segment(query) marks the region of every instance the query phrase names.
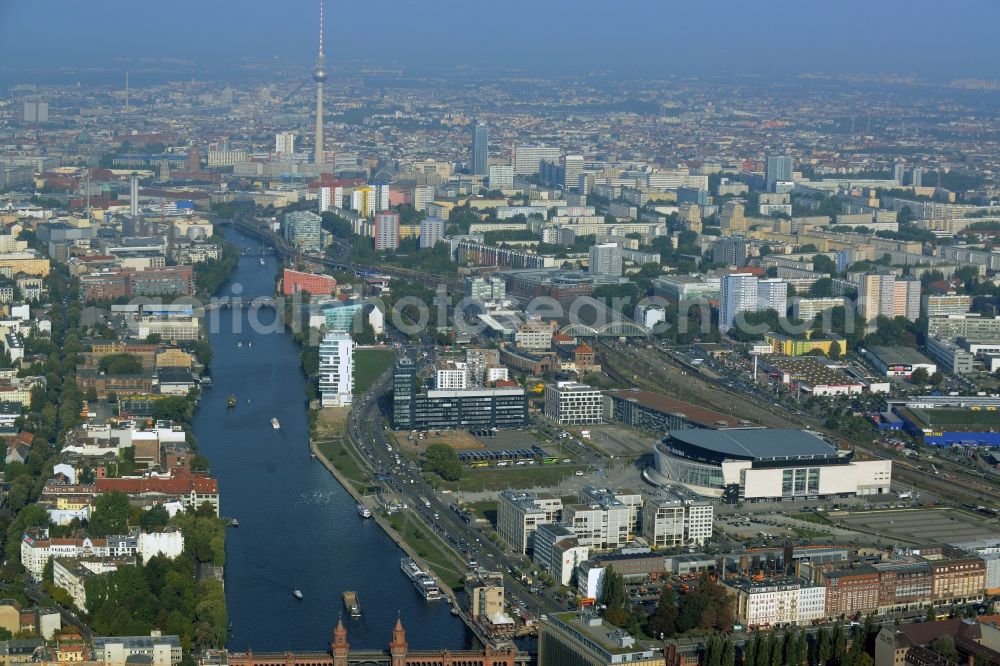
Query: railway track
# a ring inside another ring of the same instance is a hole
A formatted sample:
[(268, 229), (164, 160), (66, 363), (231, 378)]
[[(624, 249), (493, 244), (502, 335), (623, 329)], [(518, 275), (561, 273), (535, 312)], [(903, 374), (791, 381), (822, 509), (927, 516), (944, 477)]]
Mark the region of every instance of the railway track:
[[(935, 461), (936, 473), (928, 468), (926, 464), (917, 464), (912, 461), (889, 456), (877, 448), (855, 443), (858, 450), (872, 456), (893, 461), (893, 480), (929, 492), (939, 498), (996, 508), (1000, 508), (1000, 487), (950, 461)], [(660, 373), (654, 368), (647, 366), (645, 373), (632, 375), (633, 371), (639, 372), (632, 361), (608, 345), (598, 343), (603, 357), (615, 359), (614, 363), (602, 364), (604, 372), (616, 381), (625, 385), (639, 385), (645, 388), (662, 391), (662, 383), (657, 387), (656, 375)], [(735, 393), (728, 388), (721, 379), (716, 380), (702, 375), (690, 374), (690, 382), (701, 382), (703, 387), (713, 391), (719, 391), (764, 412), (772, 412), (776, 405), (762, 402), (754, 396)], [(786, 413), (787, 424), (804, 425), (793, 414)], [(821, 426), (809, 425), (813, 429), (837, 437), (837, 433), (830, 432)], [(719, 408), (723, 411), (732, 411), (733, 405), (727, 409)]]

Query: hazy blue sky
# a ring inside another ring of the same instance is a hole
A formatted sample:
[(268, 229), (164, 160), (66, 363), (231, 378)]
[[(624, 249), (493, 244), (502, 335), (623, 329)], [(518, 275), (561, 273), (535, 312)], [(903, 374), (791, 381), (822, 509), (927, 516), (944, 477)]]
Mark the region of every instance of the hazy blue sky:
[[(1000, 77), (1000, 51), (994, 34), (1000, 19), (1000, 2), (992, 0), (688, 0), (372, 0), (357, 1), (327, 0), (328, 57), (332, 62), (349, 57), (377, 62), (438, 65), (454, 63), (583, 72), (597, 68), (648, 75), (726, 70), (786, 73), (809, 70), (914, 73), (932, 78), (968, 76)], [(170, 56), (215, 61), (243, 58), (269, 59), (275, 56), (308, 62), (315, 54), (317, 0), (0, 0), (0, 69), (92, 65), (112, 66), (120, 58)]]

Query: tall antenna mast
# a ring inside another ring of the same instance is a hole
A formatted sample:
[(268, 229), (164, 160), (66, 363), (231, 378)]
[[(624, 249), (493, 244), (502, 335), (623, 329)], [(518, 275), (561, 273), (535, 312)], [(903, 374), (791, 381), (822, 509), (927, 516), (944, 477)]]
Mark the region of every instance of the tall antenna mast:
[(323, 109), (323, 97), (324, 83), (327, 78), (325, 63), (323, 39), (324, 27), (324, 1), (320, 0), (319, 7), (320, 11), (319, 18), (319, 48), (313, 78), (317, 85), (316, 112), (315, 143), (314, 164), (324, 164)]
[(129, 73), (130, 72), (126, 71), (125, 82), (125, 94), (124, 113), (128, 114), (129, 110)]

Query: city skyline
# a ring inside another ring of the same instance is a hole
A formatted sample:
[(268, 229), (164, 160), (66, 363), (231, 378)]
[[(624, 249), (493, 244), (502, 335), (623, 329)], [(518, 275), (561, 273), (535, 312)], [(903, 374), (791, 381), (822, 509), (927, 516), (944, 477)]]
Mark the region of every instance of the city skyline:
[[(362, 55), (377, 63), (418, 69), (430, 67), (523, 68), (545, 73), (583, 73), (597, 69), (644, 76), (690, 73), (710, 74), (725, 71), (780, 75), (813, 71), (911, 74), (932, 79), (999, 76), (988, 29), (1000, 16), (1000, 5), (978, 1), (960, 2), (976, 22), (934, 21), (931, 2), (865, 4), (854, 1), (827, 6), (808, 6), (777, 0), (766, 7), (729, 1), (706, 6), (635, 3), (626, 11), (608, 12), (591, 0), (567, 13), (561, 2), (539, 5), (516, 0), (503, 13), (450, 0), (441, 0), (433, 12), (414, 2), (378, 6), (335, 3), (328, 7), (331, 60), (342, 61)], [(316, 33), (316, 3), (310, 0), (279, 7), (255, 0), (239, 5), (246, 10), (236, 14), (229, 3), (207, 5), (181, 0), (167, 7), (108, 0), (99, 16), (86, 6), (48, 0), (30, 3), (7, 3), (0, 8), (0, 62), (21, 64), (18, 69), (8, 64), (2, 70), (66, 67), (114, 66), (129, 60), (151, 63), (163, 58), (218, 63), (280, 59), (312, 63), (316, 45), (305, 36)], [(377, 50), (365, 33), (348, 28), (366, 20), (367, 11), (376, 11), (380, 21)], [(909, 37), (932, 29), (936, 43), (949, 45), (947, 49), (923, 49)], [(116, 38), (98, 41), (81, 38), (80, 31), (98, 29)], [(607, 47), (621, 47), (628, 56), (619, 62), (606, 57)], [(46, 49), (37, 49), (37, 35), (46, 35)], [(16, 57), (31, 48), (31, 63)], [(596, 39), (602, 43), (601, 50), (588, 47)], [(601, 22), (590, 20), (599, 11)]]

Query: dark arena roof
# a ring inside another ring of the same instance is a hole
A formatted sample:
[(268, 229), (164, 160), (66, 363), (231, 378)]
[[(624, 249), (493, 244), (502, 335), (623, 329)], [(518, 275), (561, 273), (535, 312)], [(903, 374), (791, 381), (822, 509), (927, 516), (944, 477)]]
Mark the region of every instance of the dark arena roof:
[(785, 429), (745, 429), (731, 430), (681, 429), (669, 431), (660, 445), (690, 459), (720, 463), (725, 459), (749, 460), (757, 462), (787, 462), (808, 460), (831, 463), (842, 459), (836, 447), (818, 434), (803, 430)]

